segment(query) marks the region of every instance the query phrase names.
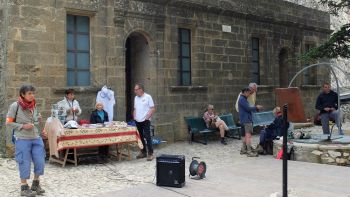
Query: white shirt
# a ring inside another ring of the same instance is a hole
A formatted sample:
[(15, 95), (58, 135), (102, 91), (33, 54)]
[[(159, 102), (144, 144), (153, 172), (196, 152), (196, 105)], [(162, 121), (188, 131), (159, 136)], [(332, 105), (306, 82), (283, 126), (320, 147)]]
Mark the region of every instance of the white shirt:
[(98, 102), (103, 104), (104, 108), (103, 109), (107, 112), (109, 120), (109, 122), (113, 121), (114, 111), (115, 100), (114, 91), (113, 91), (109, 89), (105, 86), (98, 92), (96, 99), (96, 103)]
[(137, 122), (141, 122), (145, 121), (147, 115), (151, 108), (154, 107), (154, 103), (152, 98), (149, 94), (145, 93), (143, 95), (139, 97), (140, 96), (135, 96), (134, 103), (135, 115), (135, 119)]

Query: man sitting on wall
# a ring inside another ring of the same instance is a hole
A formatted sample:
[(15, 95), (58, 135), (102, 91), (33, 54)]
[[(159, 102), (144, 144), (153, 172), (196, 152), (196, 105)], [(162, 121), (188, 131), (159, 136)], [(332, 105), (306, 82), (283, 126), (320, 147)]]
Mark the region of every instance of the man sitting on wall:
[(325, 82), (323, 85), (323, 90), (318, 97), (316, 103), (316, 109), (319, 110), (320, 114), (321, 122), (322, 126), (323, 134), (330, 134), (329, 127), (329, 120), (331, 119), (335, 120), (335, 122), (337, 125), (339, 131), (339, 135), (343, 135), (343, 133), (341, 129), (340, 128), (341, 124), (338, 120), (340, 115), (340, 113), (338, 109), (338, 94), (335, 92), (331, 90), (331, 86), (329, 83)]

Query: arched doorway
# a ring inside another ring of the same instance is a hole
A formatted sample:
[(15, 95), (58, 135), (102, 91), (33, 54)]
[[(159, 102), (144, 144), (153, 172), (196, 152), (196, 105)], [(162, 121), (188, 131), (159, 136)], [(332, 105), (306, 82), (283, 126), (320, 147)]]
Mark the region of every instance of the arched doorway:
[(141, 83), (148, 87), (149, 80), (147, 80), (149, 76), (151, 60), (150, 62), (150, 51), (147, 39), (144, 35), (138, 32), (132, 32), (128, 37), (125, 44), (126, 53), (125, 54), (125, 76), (126, 84), (125, 82), (126, 110), (126, 121), (129, 121), (133, 119), (132, 113), (133, 111), (134, 92), (133, 91), (135, 83)]
[(289, 78), (289, 74), (288, 57), (288, 53), (287, 49), (283, 48), (282, 48), (279, 54), (279, 83), (280, 87), (286, 87), (288, 86)]

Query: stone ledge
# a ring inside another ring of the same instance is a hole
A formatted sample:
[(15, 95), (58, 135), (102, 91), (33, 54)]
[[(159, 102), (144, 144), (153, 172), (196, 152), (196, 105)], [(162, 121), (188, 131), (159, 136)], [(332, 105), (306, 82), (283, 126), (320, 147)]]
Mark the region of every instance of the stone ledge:
[(207, 91), (208, 87), (209, 86), (171, 86), (169, 87), (171, 91), (189, 91), (193, 90), (198, 91)]
[(77, 93), (96, 93), (102, 88), (89, 86), (85, 87), (73, 86), (71, 87), (59, 87), (53, 88), (53, 93), (58, 94), (64, 94), (65, 92), (65, 90), (70, 89), (75, 89), (73, 90)]

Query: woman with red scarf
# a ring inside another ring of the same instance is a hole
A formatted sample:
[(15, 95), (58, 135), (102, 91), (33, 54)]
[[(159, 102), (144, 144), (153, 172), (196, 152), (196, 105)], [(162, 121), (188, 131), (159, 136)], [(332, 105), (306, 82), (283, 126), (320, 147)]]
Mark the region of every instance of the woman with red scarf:
[[(15, 158), (17, 163), (18, 163), (21, 182), (21, 189), (20, 196), (32, 196), (39, 195), (45, 192), (40, 185), (39, 176), (44, 174), (45, 158), (45, 151), (43, 141), (39, 134), (38, 128), (41, 117), (36, 107), (35, 96), (35, 88), (31, 85), (24, 85), (20, 87), (18, 101), (11, 104), (7, 114), (6, 123), (9, 128), (14, 131), (15, 143)], [(31, 162), (34, 162), (34, 179), (30, 188), (29, 187), (27, 181), (30, 177)]]

